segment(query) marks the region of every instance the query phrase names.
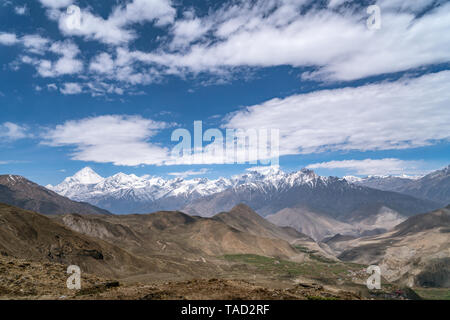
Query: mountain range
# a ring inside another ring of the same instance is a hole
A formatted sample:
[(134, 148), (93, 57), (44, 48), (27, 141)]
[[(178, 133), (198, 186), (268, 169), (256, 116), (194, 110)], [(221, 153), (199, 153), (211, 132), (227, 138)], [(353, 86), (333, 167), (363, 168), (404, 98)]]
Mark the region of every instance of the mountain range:
[(173, 278), (177, 274), (196, 276), (218, 272), (221, 268), (216, 266), (216, 258), (228, 254), (253, 254), (302, 261), (306, 254), (297, 251), (289, 243), (296, 240), (307, 245), (314, 242), (309, 238), (291, 229), (280, 228), (266, 221), (248, 207), (241, 205), (234, 208), (228, 213), (223, 213), (214, 218), (192, 217), (181, 212), (167, 211), (136, 215), (90, 215), (70, 214), (45, 216), (31, 211), (0, 203), (0, 256), (12, 257), (31, 261), (73, 264), (80, 266), (85, 272), (111, 277), (144, 277), (159, 274), (159, 278), (171, 273)]
[[(198, 291), (203, 292), (201, 297), (208, 298), (208, 293), (220, 298), (235, 292), (230, 298), (238, 299), (245, 288), (254, 288), (248, 297), (263, 292), (267, 293), (264, 297), (274, 299), (284, 297), (292, 299), (326, 298), (343, 299), (361, 299), (363, 295), (372, 299), (378, 297), (369, 292), (362, 293), (367, 276), (365, 270), (368, 263), (381, 265), (383, 280), (383, 299), (396, 298), (412, 298), (399, 296), (399, 288), (405, 285), (415, 288), (420, 287), (446, 288), (450, 287), (450, 249), (449, 245), (450, 207), (411, 217), (390, 231), (379, 235), (361, 238), (338, 235), (319, 243), (295, 230), (274, 225), (243, 204), (209, 218), (191, 216), (175, 211), (164, 211), (147, 214), (113, 215), (91, 215), (71, 214), (47, 216), (0, 203), (0, 267), (6, 274), (0, 278), (0, 297), (38, 297), (43, 287), (48, 298), (74, 294), (65, 290), (65, 265), (77, 264), (83, 271), (83, 290), (75, 293), (74, 297), (94, 299), (112, 297), (119, 299), (124, 297), (154, 299), (174, 298), (179, 299)], [(172, 287), (180, 287), (182, 294), (168, 295)], [(97, 277), (115, 278), (99, 284)], [(205, 283), (205, 288), (198, 288), (201, 284)]]
[[(392, 283), (410, 286), (446, 288), (450, 285), (449, 217), (450, 206), (427, 213), (427, 208), (437, 206), (435, 202), (396, 192), (373, 189), (333, 177), (320, 177), (308, 169), (286, 174), (277, 168), (249, 170), (244, 174), (224, 181), (225, 190), (207, 194), (217, 180), (196, 179), (192, 180), (175, 179), (167, 181), (158, 178), (117, 175), (113, 179), (100, 177), (91, 169), (85, 169), (75, 176), (65, 179), (66, 184), (90, 190), (120, 181), (130, 189), (135, 188), (137, 179), (147, 188), (150, 180), (158, 180), (170, 190), (169, 183), (177, 182), (178, 192), (167, 197), (183, 196), (195, 200), (183, 202), (183, 210), (161, 210), (153, 213), (115, 215), (84, 202), (77, 202), (38, 185), (22, 177), (10, 175), (0, 176), (1, 200), (10, 204), (0, 204), (0, 265), (13, 265), (35, 276), (39, 270), (60, 269), (59, 265), (77, 264), (88, 274), (89, 282), (97, 276), (119, 279), (132, 286), (132, 292), (138, 292), (148, 287), (135, 288), (136, 283), (211, 277), (245, 277), (258, 274), (260, 283), (265, 283), (269, 274), (276, 283), (289, 286), (292, 281), (320, 281), (337, 286), (344, 284), (346, 289), (354, 292), (366, 278), (362, 265), (377, 264), (382, 268), (383, 278)], [(19, 289), (0, 279), (0, 292), (15, 292)], [(442, 181), (442, 174), (428, 175), (427, 181), (434, 177)], [(7, 279), (17, 277), (10, 267)], [(25, 209), (34, 207), (46, 216)], [(103, 290), (117, 282), (107, 282)], [(314, 294), (331, 294), (320, 290)], [(259, 212), (254, 211), (248, 204), (255, 206)], [(26, 268), (32, 263), (32, 271)], [(76, 192), (70, 188), (66, 192)]]
[[(252, 168), (240, 175), (212, 180), (203, 178), (187, 180), (180, 178), (166, 180), (160, 177), (127, 175), (122, 173), (106, 178), (101, 177), (90, 168), (85, 168), (56, 186), (46, 186), (50, 189), (73, 200), (84, 201), (116, 213), (144, 213), (165, 210), (178, 210), (194, 216), (210, 217), (222, 212), (231, 210), (234, 206), (243, 203), (249, 206), (262, 216), (281, 227), (292, 227), (317, 240), (339, 233), (358, 236), (374, 234), (386, 231), (410, 216), (442, 207), (441, 203), (421, 197), (420, 198), (397, 192), (376, 189), (362, 185), (358, 182), (334, 177), (322, 177), (307, 169), (295, 172), (285, 173), (277, 167)], [(439, 180), (438, 185), (448, 189), (448, 180), (437, 173), (434, 177)], [(426, 181), (438, 181), (429, 177)]]
[(450, 288), (450, 206), (429, 213), (417, 215), (408, 219), (388, 232), (381, 235), (359, 239), (342, 239), (337, 238), (327, 241), (327, 245), (331, 246), (340, 260), (358, 263), (379, 265), (383, 276), (391, 281), (402, 282), (409, 286), (438, 287)]
[(90, 168), (86, 167), (75, 174), (74, 176), (66, 178), (63, 182), (56, 186), (48, 185), (47, 188), (73, 200), (87, 202), (105, 209), (117, 214), (138, 213), (146, 213), (161, 210), (176, 210), (181, 208), (191, 201), (204, 196), (220, 192), (232, 186), (232, 181), (228, 179), (209, 180), (204, 178), (198, 179), (187, 180), (180, 178), (166, 180), (160, 177), (145, 176), (139, 177), (133, 174), (128, 175), (121, 173), (116, 174), (108, 178), (104, 178), (100, 176)]
[(422, 177), (414, 177), (402, 176), (398, 177), (392, 176), (371, 176), (363, 178), (349, 176), (344, 178), (350, 182), (359, 185), (387, 191), (393, 191), (410, 195), (419, 198), (430, 200), (438, 203), (443, 206), (444, 206), (450, 203), (450, 165), (442, 169), (435, 171)]

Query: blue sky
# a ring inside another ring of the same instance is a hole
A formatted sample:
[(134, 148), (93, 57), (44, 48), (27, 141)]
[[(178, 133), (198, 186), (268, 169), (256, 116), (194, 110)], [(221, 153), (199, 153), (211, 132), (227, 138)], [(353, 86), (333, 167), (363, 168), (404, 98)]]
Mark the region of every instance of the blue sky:
[[(167, 157), (176, 143), (169, 140), (174, 129), (183, 128), (193, 132), (193, 121), (203, 120), (204, 130), (211, 128), (254, 129), (267, 128), (280, 130), (280, 166), (287, 171), (308, 167), (323, 175), (422, 174), (448, 165), (450, 157), (450, 33), (450, 4), (446, 1), (355, 1), (335, 0), (318, 2), (306, 0), (222, 1), (180, 1), (158, 0), (96, 1), (54, 0), (14, 1), (0, 0), (0, 148), (0, 172), (19, 174), (42, 184), (54, 183), (88, 165), (105, 177), (118, 172), (167, 176), (187, 171), (211, 178), (236, 174), (253, 165), (217, 164), (214, 159), (204, 163), (174, 165)], [(369, 29), (365, 21), (370, 17), (366, 10), (373, 3), (380, 8), (381, 25), (379, 29)], [(79, 16), (69, 15), (67, 8), (72, 5), (79, 10)]]

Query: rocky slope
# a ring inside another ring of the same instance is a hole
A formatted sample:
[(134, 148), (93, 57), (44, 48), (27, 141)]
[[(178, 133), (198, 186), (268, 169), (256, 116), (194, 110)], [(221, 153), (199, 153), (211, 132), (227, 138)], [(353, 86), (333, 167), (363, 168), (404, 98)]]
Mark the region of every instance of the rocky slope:
[(383, 276), (391, 281), (397, 281), (412, 286), (450, 287), (450, 206), (445, 208), (428, 213), (415, 216), (400, 224), (391, 231), (377, 236), (358, 239), (351, 239), (334, 242), (331, 246), (341, 260), (369, 264), (376, 264), (381, 267)]
[[(181, 257), (195, 261), (199, 260), (206, 262), (215, 257), (227, 254), (240, 253), (255, 254), (288, 258), (301, 258), (301, 255), (282, 238), (293, 240), (295, 236), (290, 235), (288, 231), (284, 232), (280, 229), (266, 229), (262, 226), (252, 226), (252, 230), (264, 230), (259, 234), (240, 228), (236, 228), (236, 223), (229, 225), (222, 220), (229, 220), (223, 216), (216, 219), (193, 217), (180, 212), (171, 212), (166, 211), (149, 214), (112, 216), (99, 217), (95, 216), (67, 215), (55, 218), (73, 230), (93, 237), (97, 237), (116, 244), (132, 253), (140, 256), (157, 255), (175, 257)], [(279, 232), (280, 237), (274, 236), (273, 232)], [(234, 213), (239, 209), (234, 209)]]
[(84, 271), (109, 276), (120, 276), (140, 272), (151, 265), (137, 258), (120, 248), (104, 241), (83, 235), (61, 225), (43, 215), (0, 203), (0, 254), (5, 256), (42, 262), (51, 262), (69, 265), (74, 264), (80, 266)]
[(297, 240), (313, 241), (312, 239), (290, 227), (280, 227), (270, 222), (259, 215), (249, 207), (243, 204), (239, 204), (233, 208), (228, 212), (224, 212), (216, 215), (212, 218), (213, 220), (220, 221), (236, 229), (256, 236), (260, 236), (269, 238), (282, 239), (290, 242)]
[[(4, 204), (0, 204), (0, 255), (12, 258), (43, 263), (49, 262), (69, 265), (74, 264), (80, 266), (83, 271), (102, 276), (115, 277), (132, 281), (164, 279), (176, 280), (218, 274), (228, 265), (222, 257), (228, 254), (252, 254), (286, 259), (292, 261), (304, 261), (305, 254), (298, 251), (286, 241), (280, 238), (257, 235), (236, 229), (219, 220), (188, 216), (180, 212), (160, 212), (144, 215), (115, 216), (111, 215), (85, 215), (71, 214), (48, 217), (43, 215)], [(295, 239), (293, 230), (286, 230), (285, 236)], [(278, 232), (283, 233), (281, 228)]]
[(0, 202), (5, 203), (25, 209), (49, 215), (70, 213), (89, 214), (109, 214), (109, 212), (103, 209), (101, 209), (90, 204), (73, 201), (26, 179), (24, 177), (13, 175), (0, 175)]
[(407, 219), (405, 216), (401, 215), (395, 211), (385, 207), (380, 208), (379, 212), (373, 215), (355, 221), (347, 222), (343, 222), (326, 215), (314, 212), (303, 207), (298, 207), (294, 208), (288, 208), (281, 210), (275, 214), (266, 217), (269, 221), (279, 226), (289, 226), (311, 237), (317, 241), (339, 234), (357, 236), (359, 237), (373, 235), (385, 232), (400, 223)]
[[(239, 204), (229, 212), (223, 212), (212, 218), (193, 217), (179, 212), (157, 212), (152, 214), (119, 216), (109, 215), (86, 215), (70, 214), (47, 217), (40, 214), (1, 204), (0, 209), (0, 272), (0, 298), (33, 298), (116, 299), (150, 299), (207, 298), (228, 299), (251, 296), (267, 299), (285, 298), (294, 299), (324, 298), (349, 299), (361, 298), (361, 290), (366, 277), (364, 264), (344, 263), (329, 255), (321, 246), (331, 251), (331, 247), (324, 244), (319, 245), (308, 237), (290, 228), (278, 227), (265, 220), (247, 206)], [(398, 227), (392, 235), (399, 241), (406, 241), (404, 247), (416, 243), (415, 254), (420, 253), (422, 249), (434, 256), (417, 264), (425, 267), (417, 271), (408, 262), (403, 266), (405, 274), (399, 276), (387, 274), (389, 278), (403, 280), (412, 275), (417, 284), (442, 286), (442, 278), (446, 276), (445, 269), (448, 244), (448, 213), (450, 209), (446, 209), (442, 213), (433, 213), (438, 219), (427, 216), (418, 216), (416, 220), (406, 221)], [(79, 292), (67, 292), (64, 286), (67, 275), (63, 272), (68, 264), (77, 264), (83, 269), (85, 287)], [(398, 288), (387, 283), (383, 293), (375, 296), (365, 289), (364, 296), (370, 298), (409, 298), (397, 295)], [(334, 236), (328, 243), (362, 240)], [(434, 233), (432, 240), (436, 247), (431, 246), (430, 241), (415, 237), (425, 233), (429, 236)], [(388, 256), (400, 259), (405, 253), (403, 249)], [(382, 243), (384, 249), (376, 250), (389, 252), (391, 243)], [(372, 261), (356, 258), (355, 262)], [(444, 252), (439, 257), (435, 259), (438, 252)]]

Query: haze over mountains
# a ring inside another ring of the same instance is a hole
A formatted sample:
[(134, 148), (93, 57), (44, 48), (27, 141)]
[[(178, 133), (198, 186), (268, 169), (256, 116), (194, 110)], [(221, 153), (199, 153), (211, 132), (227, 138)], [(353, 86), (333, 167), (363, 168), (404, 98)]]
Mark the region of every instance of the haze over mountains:
[[(116, 213), (145, 213), (161, 210), (179, 210), (188, 214), (209, 217), (224, 211), (229, 211), (238, 204), (245, 203), (261, 215), (267, 217), (271, 222), (284, 227), (292, 227), (317, 240), (340, 233), (360, 236), (379, 233), (389, 229), (413, 215), (442, 207), (441, 202), (430, 200), (425, 196), (418, 198), (410, 195), (367, 187), (358, 182), (349, 183), (346, 179), (318, 176), (313, 171), (304, 169), (298, 172), (286, 173), (275, 167), (249, 169), (241, 175), (213, 180), (202, 178), (187, 180), (180, 178), (168, 180), (159, 177), (127, 175), (122, 173), (106, 178), (101, 177), (88, 167), (71, 177), (67, 177), (60, 185), (47, 187), (62, 195), (78, 201), (84, 201)], [(423, 180), (431, 184), (435, 183), (446, 192), (449, 188), (448, 170)], [(424, 188), (420, 190), (434, 191)]]

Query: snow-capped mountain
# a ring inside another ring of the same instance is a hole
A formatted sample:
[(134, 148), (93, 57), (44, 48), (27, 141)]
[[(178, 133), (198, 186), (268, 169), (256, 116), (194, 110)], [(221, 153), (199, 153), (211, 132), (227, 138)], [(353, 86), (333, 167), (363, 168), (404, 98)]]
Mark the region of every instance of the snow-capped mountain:
[(227, 178), (222, 178), (211, 180), (205, 178), (187, 179), (180, 178), (168, 179), (148, 175), (140, 177), (133, 174), (128, 175), (123, 173), (119, 173), (107, 178), (103, 178), (90, 168), (86, 167), (56, 186), (48, 185), (46, 188), (77, 201), (82, 201), (97, 205), (116, 213), (128, 213), (132, 212), (141, 213), (157, 210), (170, 210), (179, 209), (196, 199), (221, 192), (231, 188), (253, 188), (267, 193), (301, 184), (316, 184), (319, 180), (325, 182), (327, 178), (318, 177), (314, 172), (306, 170), (287, 174), (276, 167), (264, 167), (251, 169), (242, 174)]
[[(87, 202), (115, 213), (147, 213), (165, 210), (180, 210), (188, 214), (210, 217), (220, 212), (224, 212), (241, 203), (246, 204), (263, 216), (272, 215), (273, 221), (282, 226), (293, 226), (313, 237), (330, 235), (347, 230), (352, 233), (374, 232), (378, 230), (385, 230), (387, 225), (393, 226), (407, 217), (421, 212), (425, 212), (440, 207), (436, 203), (393, 192), (383, 191), (365, 187), (337, 177), (322, 177), (307, 169), (289, 173), (284, 172), (278, 167), (261, 167), (249, 169), (240, 175), (212, 180), (204, 178), (188, 179), (179, 178), (169, 179), (147, 175), (142, 177), (120, 173), (104, 178), (95, 173), (92, 169), (86, 168), (66, 179), (59, 185), (46, 187), (74, 200)], [(346, 224), (344, 228), (335, 221)], [(338, 229), (330, 229), (325, 226), (333, 226)]]
[(67, 177), (61, 184), (54, 186), (48, 184), (47, 188), (74, 200), (88, 202), (110, 210), (115, 213), (147, 213), (156, 210), (171, 210), (178, 209), (186, 202), (197, 198), (215, 193), (220, 192), (232, 186), (231, 180), (222, 178), (215, 180), (211, 180), (202, 178), (187, 180), (180, 178), (171, 179), (167, 180), (160, 177), (148, 176), (139, 177), (133, 174), (128, 175), (123, 173), (119, 173), (110, 177), (104, 178), (94, 172), (91, 168), (88, 167), (81, 170), (71, 177)]
[(348, 182), (358, 185), (386, 191), (393, 191), (410, 195), (419, 198), (431, 200), (439, 203), (443, 206), (450, 204), (450, 165), (442, 169), (430, 173), (430, 174), (423, 176), (370, 176), (363, 178), (350, 176), (344, 177)]
[[(344, 179), (333, 177), (322, 177), (307, 169), (289, 173), (284, 172), (278, 167), (261, 167), (249, 169), (243, 173), (229, 178), (222, 178), (211, 180), (205, 178), (187, 179), (180, 178), (168, 179), (148, 175), (140, 177), (133, 174), (118, 173), (110, 177), (103, 178), (91, 169), (87, 167), (78, 172), (74, 176), (66, 178), (62, 183), (56, 186), (46, 186), (50, 189), (73, 200), (87, 202), (115, 213), (147, 213), (160, 210), (178, 210), (182, 209), (188, 213), (205, 216), (210, 216), (242, 202), (247, 204), (256, 209), (262, 215), (274, 214), (280, 210), (297, 206), (301, 203), (315, 207), (321, 212), (329, 213), (334, 216), (349, 214), (357, 209), (356, 203), (367, 200), (367, 192), (371, 195), (376, 193), (355, 184), (349, 183)], [(343, 203), (343, 194), (348, 198), (349, 204), (341, 208), (335, 203)], [(380, 202), (384, 205), (395, 210), (395, 204)], [(422, 203), (416, 207), (427, 209), (431, 205)]]

